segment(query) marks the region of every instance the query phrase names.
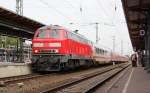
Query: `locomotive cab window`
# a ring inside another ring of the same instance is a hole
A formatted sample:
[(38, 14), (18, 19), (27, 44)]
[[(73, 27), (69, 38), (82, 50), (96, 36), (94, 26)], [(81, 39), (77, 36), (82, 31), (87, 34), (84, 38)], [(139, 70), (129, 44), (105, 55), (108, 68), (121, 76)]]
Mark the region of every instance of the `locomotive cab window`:
[(46, 31), (44, 29), (40, 29), (38, 32), (36, 37), (39, 38), (45, 38), (46, 36)]

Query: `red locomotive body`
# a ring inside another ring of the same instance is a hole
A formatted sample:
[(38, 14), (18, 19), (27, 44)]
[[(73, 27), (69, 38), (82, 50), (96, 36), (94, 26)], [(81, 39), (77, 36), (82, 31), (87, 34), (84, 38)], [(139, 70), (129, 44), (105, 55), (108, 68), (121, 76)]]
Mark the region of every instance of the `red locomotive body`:
[(45, 71), (59, 70), (63, 69), (67, 67), (71, 67), (80, 66), (82, 59), (82, 64), (86, 64), (90, 62), (92, 59), (92, 49), (90, 41), (89, 41), (79, 34), (68, 31), (62, 27), (58, 26), (46, 26), (41, 28), (36, 31), (34, 37), (32, 41), (32, 52), (33, 56), (32, 63), (33, 69), (36, 68), (36, 70), (43, 71), (47, 70)]

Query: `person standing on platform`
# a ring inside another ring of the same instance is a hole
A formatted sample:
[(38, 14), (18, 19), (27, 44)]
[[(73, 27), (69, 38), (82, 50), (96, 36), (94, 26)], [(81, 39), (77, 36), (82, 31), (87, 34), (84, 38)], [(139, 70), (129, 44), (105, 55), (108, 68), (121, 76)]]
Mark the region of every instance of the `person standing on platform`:
[(141, 51), (141, 66), (144, 67), (145, 65), (145, 60), (144, 59), (145, 55), (144, 51)]
[(137, 67), (137, 57), (136, 53), (135, 53), (131, 55), (132, 67)]

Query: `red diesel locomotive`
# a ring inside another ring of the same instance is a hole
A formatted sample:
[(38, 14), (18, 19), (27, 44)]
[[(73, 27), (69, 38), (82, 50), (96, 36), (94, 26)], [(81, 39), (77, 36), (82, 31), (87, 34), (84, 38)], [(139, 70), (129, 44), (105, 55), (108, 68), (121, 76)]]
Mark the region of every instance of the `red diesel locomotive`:
[(105, 50), (99, 48), (93, 45), (92, 42), (87, 39), (83, 36), (77, 33), (73, 32), (70, 31), (60, 26), (56, 25), (52, 25), (50, 26), (46, 26), (39, 28), (35, 33), (32, 42), (32, 69), (35, 71), (59, 71), (64, 69), (73, 68), (81, 66), (90, 66), (94, 64), (98, 64), (100, 61), (101, 63), (108, 62), (106, 63), (113, 61), (110, 59), (111, 53)]
[(36, 70), (37, 71), (58, 71), (62, 69), (69, 68), (77, 67), (81, 65), (85, 65), (93, 64), (90, 62), (94, 62), (92, 60), (92, 43), (84, 37), (76, 33), (71, 32), (64, 28), (60, 26), (55, 26), (55, 25), (53, 26), (46, 26), (38, 29), (35, 33), (34, 37), (32, 41), (32, 55), (33, 53), (32, 62), (32, 68)]

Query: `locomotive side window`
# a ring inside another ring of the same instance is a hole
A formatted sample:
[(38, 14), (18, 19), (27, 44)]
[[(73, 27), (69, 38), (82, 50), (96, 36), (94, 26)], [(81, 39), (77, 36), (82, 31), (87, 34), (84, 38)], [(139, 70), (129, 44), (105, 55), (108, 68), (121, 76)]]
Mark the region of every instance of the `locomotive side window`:
[(45, 38), (46, 36), (46, 31), (44, 29), (40, 29), (38, 32), (37, 36), (35, 37), (41, 38)]
[(68, 38), (68, 33), (69, 32), (65, 31), (64, 36), (66, 38)]
[(53, 29), (48, 32), (49, 33), (49, 37), (52, 38), (59, 38), (60, 37), (59, 30), (57, 29)]
[(79, 42), (85, 43), (89, 43), (90, 42), (81, 36), (77, 35), (74, 33), (67, 31), (67, 35), (68, 37), (67, 38), (78, 41)]
[(69, 38), (70, 40), (71, 36), (70, 31), (69, 33), (67, 30), (67, 38)]

